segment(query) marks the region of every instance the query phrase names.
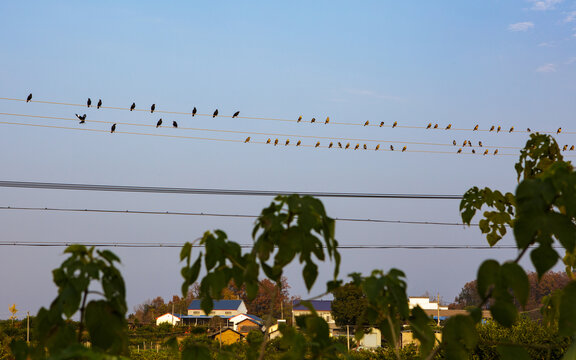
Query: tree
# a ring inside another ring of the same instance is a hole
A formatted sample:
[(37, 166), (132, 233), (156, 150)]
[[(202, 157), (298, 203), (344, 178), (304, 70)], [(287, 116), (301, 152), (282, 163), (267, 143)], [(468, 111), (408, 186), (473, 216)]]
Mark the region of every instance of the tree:
[(272, 312), (272, 316), (277, 319), (284, 318), (288, 311), (291, 305), (290, 296), (288, 291), (290, 287), (287, 281), (286, 277), (282, 276), (278, 285), (268, 279), (263, 279), (259, 281), (257, 295), (252, 299), (248, 297), (245, 285), (237, 287), (233, 280), (225, 290), (231, 291), (235, 295), (234, 299), (242, 299), (245, 303), (247, 307), (248, 313), (261, 317)]
[(366, 304), (366, 296), (360, 287), (350, 282), (332, 291), (334, 299), (332, 303), (331, 313), (335, 321), (338, 326), (353, 325), (361, 325), (364, 319)]

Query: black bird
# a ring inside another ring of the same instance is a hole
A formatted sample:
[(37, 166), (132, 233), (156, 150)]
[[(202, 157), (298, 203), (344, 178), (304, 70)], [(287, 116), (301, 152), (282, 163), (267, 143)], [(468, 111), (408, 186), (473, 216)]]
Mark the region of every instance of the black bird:
[(114, 133), (116, 129), (116, 123), (114, 123), (111, 128), (111, 131), (109, 132)]
[(87, 103), (87, 105), (88, 109), (91, 105), (91, 103), (92, 103), (90, 98), (88, 98)]
[(456, 146), (457, 142), (456, 144), (456, 140), (453, 140), (453, 145)]
[(383, 120), (380, 124), (380, 128), (381, 127), (384, 125), (384, 121)]
[(152, 114), (155, 110), (155, 104), (152, 104), (151, 108), (151, 112)]
[(80, 124), (86, 123), (85, 122), (85, 120), (87, 115), (85, 114), (81, 116), (77, 114), (75, 114), (78, 119), (80, 120)]
[(197, 110), (195, 106), (192, 111), (192, 117), (194, 117), (197, 112)]
[(338, 142), (339, 149), (340, 148), (342, 148), (342, 146), (341, 142)]
[(162, 118), (160, 118), (157, 123), (156, 126), (156, 128), (160, 127), (162, 123)]
[(314, 123), (316, 120), (317, 119), (313, 118), (311, 119), (311, 123)]
[(213, 114), (213, 118), (215, 118), (218, 114), (218, 109), (216, 109)]
[(235, 118), (239, 116), (240, 111), (238, 111), (234, 113), (232, 117), (233, 118)]
[(297, 121), (298, 123), (301, 122), (302, 118), (302, 116), (299, 116), (298, 120)]
[(136, 105), (135, 105), (134, 101), (130, 108), (130, 111), (133, 111), (134, 110)]
[(176, 121), (173, 121), (173, 126), (174, 128), (178, 128), (178, 125)]
[(102, 101), (100, 98), (97, 105), (97, 109), (99, 109), (102, 105)]
[(30, 102), (32, 98), (32, 93), (30, 93), (27, 98), (26, 102)]
[(393, 151), (394, 151), (394, 149), (393, 145), (390, 145), (390, 150)]

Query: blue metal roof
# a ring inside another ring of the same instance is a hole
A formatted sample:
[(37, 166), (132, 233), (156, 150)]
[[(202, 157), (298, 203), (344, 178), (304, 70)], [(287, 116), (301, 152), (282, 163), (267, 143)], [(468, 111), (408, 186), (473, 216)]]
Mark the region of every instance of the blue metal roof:
[[(241, 300), (215, 300), (214, 302), (214, 306), (213, 310), (236, 310), (239, 308), (243, 301)], [(188, 308), (190, 310), (201, 310), (201, 300), (193, 300)]]
[[(330, 300), (312, 300), (308, 302), (310, 302), (315, 310), (318, 311), (331, 311), (331, 305), (332, 301)], [(300, 300), (294, 300), (293, 303), (293, 310), (310, 310), (305, 306), (300, 304)]]

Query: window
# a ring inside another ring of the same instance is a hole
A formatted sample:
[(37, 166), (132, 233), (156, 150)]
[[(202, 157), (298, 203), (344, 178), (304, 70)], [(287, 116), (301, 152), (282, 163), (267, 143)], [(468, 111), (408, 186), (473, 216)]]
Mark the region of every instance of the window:
[(195, 311), (192, 313), (196, 314), (200, 314), (200, 311)]
[(225, 315), (229, 315), (233, 312), (230, 311), (227, 311), (226, 310)]

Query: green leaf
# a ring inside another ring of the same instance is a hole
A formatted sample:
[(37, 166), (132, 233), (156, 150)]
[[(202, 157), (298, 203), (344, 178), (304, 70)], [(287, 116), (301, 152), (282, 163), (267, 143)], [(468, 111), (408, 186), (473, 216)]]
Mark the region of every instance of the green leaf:
[(490, 308), (493, 317), (497, 322), (506, 327), (511, 327), (518, 317), (518, 312), (516, 308), (513, 303), (497, 299), (494, 303)]
[(414, 336), (419, 340), (421, 344), (421, 349), (420, 347), (421, 354), (425, 356), (430, 353), (434, 346), (435, 342), (435, 336), (434, 332), (430, 326), (431, 318), (418, 306), (412, 309), (412, 317), (410, 320), (410, 324), (413, 330)]
[(572, 281), (563, 289), (563, 293), (561, 297), (560, 304), (559, 313), (560, 315), (558, 324), (559, 328), (559, 334), (565, 336), (572, 336), (576, 335), (576, 281)]
[(486, 297), (491, 286), (493, 286), (497, 281), (499, 277), (500, 273), (500, 267), (499, 263), (495, 260), (485, 260), (481, 265), (478, 271), (477, 280), (478, 293), (482, 298)]
[(507, 286), (513, 290), (515, 296), (522, 306), (525, 306), (529, 295), (530, 286), (529, 282), (528, 277), (522, 267), (516, 263), (510, 262), (502, 264), (501, 269), (502, 275), (504, 278)]
[(119, 312), (112, 307), (104, 300), (92, 301), (87, 305), (85, 313), (86, 326), (90, 334), (90, 339), (93, 347), (114, 354), (128, 354), (128, 339), (126, 329), (126, 323), (124, 318), (124, 314)]
[(530, 255), (533, 264), (537, 271), (539, 278), (556, 264), (559, 258), (558, 254), (552, 247), (550, 243), (541, 243), (540, 246), (533, 250)]
[(520, 346), (512, 346), (498, 345), (497, 350), (502, 360), (530, 360), (531, 358), (526, 349)]
[(315, 282), (318, 275), (318, 267), (312, 262), (308, 262), (305, 266), (303, 270), (303, 277), (308, 291), (311, 291), (310, 290)]
[(190, 258), (192, 249), (192, 244), (188, 242), (186, 242), (182, 248), (180, 254), (180, 261), (182, 261), (187, 258)]
[(203, 345), (197, 344), (191, 344), (184, 348), (182, 352), (181, 359), (184, 360), (211, 360), (210, 352), (209, 348)]

